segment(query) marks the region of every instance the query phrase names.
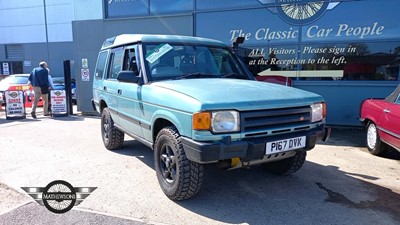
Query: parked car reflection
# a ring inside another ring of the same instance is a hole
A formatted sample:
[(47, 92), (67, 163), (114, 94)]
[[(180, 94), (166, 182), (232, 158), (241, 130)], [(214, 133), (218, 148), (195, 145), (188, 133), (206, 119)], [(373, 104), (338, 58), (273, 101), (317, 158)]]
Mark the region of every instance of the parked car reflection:
[(255, 76), (256, 80), (260, 81), (267, 82), (284, 85), (287, 86), (292, 86), (292, 79), (288, 77), (276, 75), (269, 75), (267, 76)]

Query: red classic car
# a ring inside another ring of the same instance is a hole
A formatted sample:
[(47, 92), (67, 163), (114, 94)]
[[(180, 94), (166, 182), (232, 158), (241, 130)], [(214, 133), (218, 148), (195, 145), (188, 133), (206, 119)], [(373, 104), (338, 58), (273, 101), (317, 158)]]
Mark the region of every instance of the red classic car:
[(395, 90), (389, 96), (384, 99), (367, 99), (363, 101), (361, 105), (360, 120), (367, 128), (367, 147), (370, 153), (376, 155), (380, 155), (385, 152), (388, 148), (390, 146), (400, 151), (400, 83)]
[[(9, 75), (5, 78), (0, 81), (0, 105), (5, 105), (5, 92), (8, 91), (23, 91), (25, 96), (24, 103), (25, 108), (30, 107), (32, 107), (33, 102), (34, 98), (34, 94), (33, 89), (28, 79), (29, 78), (29, 74), (15, 74), (13, 75)], [(38, 105), (39, 106), (43, 106), (43, 102), (40, 98)]]

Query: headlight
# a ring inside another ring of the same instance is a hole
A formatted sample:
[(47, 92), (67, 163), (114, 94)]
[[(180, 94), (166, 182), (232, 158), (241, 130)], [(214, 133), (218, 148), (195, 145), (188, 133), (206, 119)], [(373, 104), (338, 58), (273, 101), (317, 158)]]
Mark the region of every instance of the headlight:
[(226, 132), (235, 132), (240, 130), (239, 113), (236, 111), (221, 111), (217, 112), (213, 112), (212, 115), (212, 124), (211, 124), (213, 132), (219, 133)]
[(211, 130), (212, 132), (219, 133), (235, 132), (240, 131), (240, 123), (239, 112), (235, 111), (216, 111), (214, 112), (201, 112), (193, 114), (193, 129), (198, 130)]
[(327, 116), (326, 115), (325, 103), (315, 103), (317, 104), (312, 104), (311, 107), (312, 113), (311, 118), (311, 122), (316, 122), (320, 121)]

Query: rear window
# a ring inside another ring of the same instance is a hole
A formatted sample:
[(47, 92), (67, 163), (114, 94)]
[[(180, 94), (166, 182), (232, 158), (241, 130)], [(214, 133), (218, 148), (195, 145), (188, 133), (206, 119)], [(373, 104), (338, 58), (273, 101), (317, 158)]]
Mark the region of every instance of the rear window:
[(26, 76), (10, 76), (6, 78), (1, 81), (0, 81), (1, 83), (14, 84), (28, 84), (29, 82), (28, 77)]

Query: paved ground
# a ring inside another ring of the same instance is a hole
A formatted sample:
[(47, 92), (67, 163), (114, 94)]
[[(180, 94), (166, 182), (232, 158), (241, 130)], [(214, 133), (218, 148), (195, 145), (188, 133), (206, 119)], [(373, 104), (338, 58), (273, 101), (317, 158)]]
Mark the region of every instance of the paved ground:
[[(51, 213), (44, 207), (39, 205), (30, 197), (19, 188), (15, 189), (10, 187), (2, 182), (0, 178), (0, 225), (21, 224), (25, 224), (29, 225), (36, 224), (44, 225), (49, 224), (109, 224), (134, 225), (145, 224), (145, 221), (140, 219), (125, 217), (121, 215), (113, 215), (102, 212), (91, 210), (87, 210), (80, 208), (73, 208), (70, 212), (63, 214), (57, 214)], [(0, 126), (11, 127), (20, 123), (24, 123), (30, 121), (40, 121), (52, 118), (43, 116), (43, 110), (38, 107), (37, 114), (37, 120), (31, 118), (30, 114), (31, 110), (26, 108), (27, 120), (16, 118), (9, 120), (5, 120), (5, 115), (4, 108), (0, 108)], [(71, 117), (53, 117), (52, 119), (65, 121), (70, 121), (70, 118), (78, 118), (77, 109), (75, 105), (73, 111), (76, 114)], [(2, 142), (0, 142), (0, 150), (10, 148), (10, 146), (6, 145)], [(14, 138), (9, 139), (13, 144)], [(45, 135), (50, 138), (51, 138), (51, 135)], [(8, 138), (5, 136), (4, 140)]]
[[(383, 157), (371, 156), (364, 147), (364, 131), (360, 129), (335, 129), (329, 142), (317, 145), (315, 149), (309, 152), (307, 161), (301, 170), (289, 177), (278, 177), (267, 173), (260, 167), (227, 171), (223, 171), (211, 166), (206, 167), (204, 188), (199, 195), (188, 201), (174, 202), (165, 197), (158, 185), (154, 169), (153, 152), (141, 144), (128, 137), (122, 149), (115, 151), (107, 151), (102, 144), (99, 118), (76, 116), (54, 118), (44, 117), (38, 112), (38, 119), (13, 120), (4, 120), (4, 113), (0, 112), (0, 224), (141, 224), (308, 224), (400, 224), (400, 155), (394, 151)], [(98, 188), (78, 206), (67, 213), (61, 215), (53, 214), (32, 200), (20, 187), (45, 186), (53, 180), (66, 180), (76, 187), (84, 187), (93, 186)]]
[(44, 225), (67, 224), (77, 224), (81, 225), (92, 224), (107, 224), (130, 225), (135, 225), (146, 224), (142, 220), (131, 218), (124, 218), (120, 216), (110, 215), (105, 214), (100, 212), (95, 212), (84, 210), (78, 209), (74, 209), (64, 214), (57, 214), (51, 213), (44, 207), (39, 207), (36, 203), (32, 202), (27, 203), (23, 204), (8, 212), (4, 213), (0, 216), (0, 224), (5, 225), (15, 224)]

